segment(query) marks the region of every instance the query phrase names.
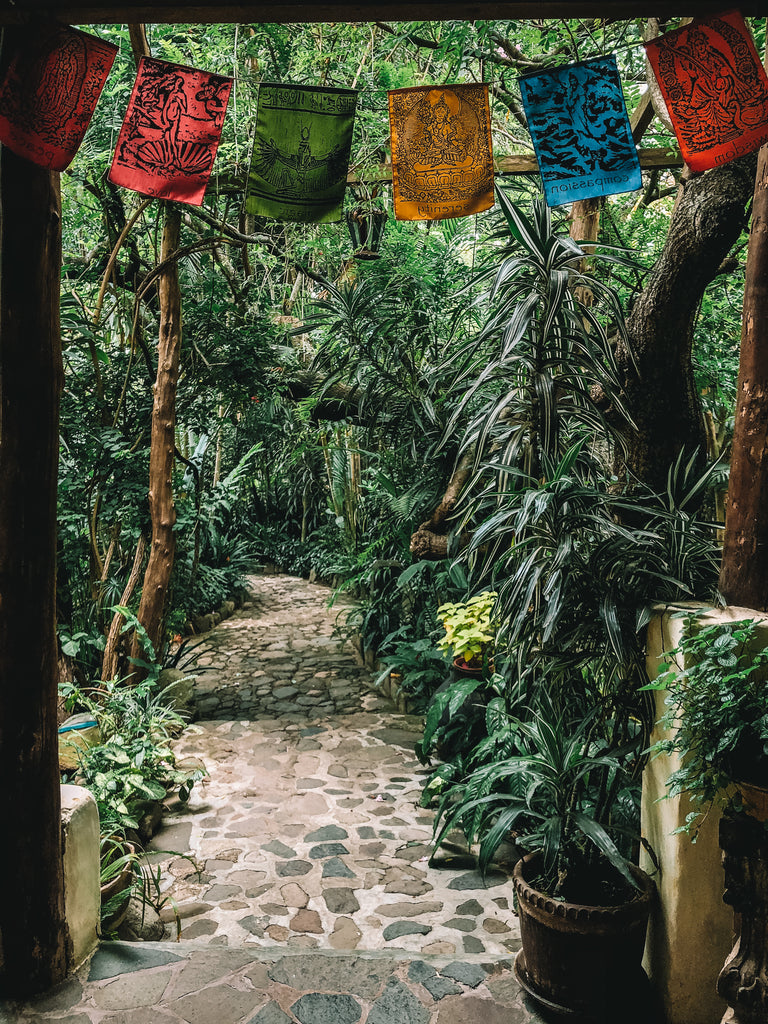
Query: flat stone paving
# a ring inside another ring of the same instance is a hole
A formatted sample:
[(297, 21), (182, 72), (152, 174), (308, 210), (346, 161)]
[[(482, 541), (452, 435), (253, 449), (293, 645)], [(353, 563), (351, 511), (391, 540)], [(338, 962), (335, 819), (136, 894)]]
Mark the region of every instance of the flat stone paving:
[(203, 758), (212, 778), (194, 789), (188, 805), (173, 804), (152, 844), (154, 861), (163, 865), (162, 914), (170, 939), (181, 925), (180, 943), (103, 943), (90, 965), (55, 992), (33, 1003), (0, 1005), (0, 1023), (55, 1020), (73, 1024), (358, 1024), (533, 1024), (541, 1019), (525, 1002), (510, 967), (520, 943), (507, 866), (503, 861), (483, 879), (459, 837), (430, 864), (433, 812), (418, 805), (426, 772), (413, 753), (422, 720), (402, 713), (368, 687), (370, 675), (332, 635), (338, 609), (327, 608), (330, 590), (290, 576), (252, 577), (253, 600), (203, 638), (197, 651), (195, 696), (199, 719), (177, 742), (178, 755)]
[(359, 1024), (544, 1024), (522, 999), (508, 960), (487, 962), (443, 957), (413, 958), (372, 953), (352, 954), (272, 948), (259, 950), (202, 948), (192, 943), (114, 943), (103, 944), (88, 966), (56, 990), (26, 1004), (0, 1004), (0, 1024), (27, 1024), (57, 1021), (61, 1024)]

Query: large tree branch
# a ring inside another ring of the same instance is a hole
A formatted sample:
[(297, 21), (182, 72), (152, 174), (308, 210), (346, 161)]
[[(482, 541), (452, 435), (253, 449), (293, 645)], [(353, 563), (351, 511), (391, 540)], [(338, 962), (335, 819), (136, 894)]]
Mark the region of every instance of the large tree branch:
[(455, 469), (441, 501), (429, 519), (421, 524), (411, 537), (410, 552), (420, 559), (438, 560), (447, 557), (448, 535), (450, 528), (450, 519), (463, 489), (471, 475), (475, 454), (474, 446), (465, 452)]
[(628, 346), (620, 341), (616, 354), (623, 376), (626, 403), (638, 430), (628, 438), (628, 455), (617, 468), (657, 488), (665, 486), (668, 468), (682, 449), (706, 448), (706, 435), (692, 371), (691, 356), (695, 319), (704, 291), (719, 272), (723, 262), (746, 224), (746, 209), (753, 192), (757, 154), (749, 155), (686, 182), (671, 220), (665, 246), (627, 320)]

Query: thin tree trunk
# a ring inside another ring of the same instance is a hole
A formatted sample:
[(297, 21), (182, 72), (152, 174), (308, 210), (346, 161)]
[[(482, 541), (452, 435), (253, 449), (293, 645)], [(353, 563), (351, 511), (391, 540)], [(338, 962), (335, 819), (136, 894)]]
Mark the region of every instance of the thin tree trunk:
[(219, 482), (220, 478), (223, 443), (223, 427), (224, 405), (218, 406), (218, 413), (217, 418), (218, 422), (215, 459), (213, 478), (212, 486), (215, 488)]
[[(0, 846), (0, 876), (8, 881), (0, 901), (0, 990), (19, 995), (41, 992), (65, 978), (70, 952), (64, 912), (57, 727), (57, 649), (55, 623), (56, 510), (59, 408), (62, 378), (59, 314), (61, 251), (61, 211), (58, 174), (36, 167), (3, 148), (0, 158), (0, 558), (0, 777), (3, 789), (3, 837)], [(3, 56), (13, 33), (5, 29)]]
[[(102, 681), (113, 680), (118, 674), (119, 666), (119, 640), (124, 619), (122, 613), (116, 612), (113, 617), (108, 634), (103, 655), (101, 677)], [(132, 597), (139, 580), (146, 547), (146, 541), (144, 535), (140, 533), (131, 570), (120, 600), (120, 606), (126, 606)]]
[(768, 610), (768, 145), (764, 145), (759, 154), (746, 271), (737, 402), (727, 506), (723, 556), (720, 579), (720, 589), (727, 602), (763, 611)]
[[(174, 561), (176, 513), (172, 485), (175, 446), (176, 394), (179, 373), (181, 338), (181, 300), (177, 261), (171, 258), (179, 247), (181, 216), (178, 206), (167, 202), (160, 261), (166, 265), (158, 280), (160, 315), (157, 376), (154, 391), (149, 476), (149, 502), (152, 527), (152, 540), (150, 554), (144, 577), (138, 618), (155, 650), (158, 654), (163, 630), (165, 609)], [(139, 637), (135, 634), (132, 647), (132, 658), (146, 656)]]

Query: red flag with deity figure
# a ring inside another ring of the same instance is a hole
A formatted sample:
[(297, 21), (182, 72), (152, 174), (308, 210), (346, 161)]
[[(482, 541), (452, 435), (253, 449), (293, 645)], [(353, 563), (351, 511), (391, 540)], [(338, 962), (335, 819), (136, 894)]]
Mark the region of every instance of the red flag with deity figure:
[(646, 43), (646, 51), (666, 103), (683, 157), (693, 171), (704, 171), (756, 150), (768, 139), (768, 78), (758, 56), (753, 40), (741, 14), (736, 11), (729, 11), (716, 17), (705, 19), (696, 19), (689, 24)]
[(140, 62), (128, 109), (118, 139), (109, 177), (113, 183), (150, 196), (196, 205), (201, 204), (216, 154), (232, 83), (229, 78), (144, 56)]
[(19, 156), (48, 169), (62, 171), (69, 165), (81, 144), (118, 49), (112, 44), (66, 26), (50, 25), (42, 29), (29, 29), (20, 34), (0, 90), (0, 141)]

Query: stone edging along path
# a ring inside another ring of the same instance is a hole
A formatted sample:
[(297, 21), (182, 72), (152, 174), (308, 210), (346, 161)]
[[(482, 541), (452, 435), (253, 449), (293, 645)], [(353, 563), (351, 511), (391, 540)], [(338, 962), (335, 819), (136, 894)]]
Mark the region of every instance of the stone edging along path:
[(194, 858), (156, 856), (165, 865), (162, 915), (170, 935), (179, 916), (182, 940), (211, 945), (357, 951), (398, 950), (421, 955), (508, 957), (519, 949), (519, 929), (511, 907), (511, 886), (503, 866), (482, 878), (462, 842), (439, 852), (435, 866), (429, 866), (433, 813), (418, 806), (426, 770), (412, 752), (421, 730), (421, 719), (399, 713), (391, 702), (368, 689), (369, 672), (356, 664), (350, 645), (342, 650), (332, 635), (338, 608), (327, 608), (329, 589), (288, 576), (252, 577), (252, 600), (204, 637), (196, 662), (195, 698), (199, 719), (177, 743), (179, 757), (200, 756), (210, 771), (210, 781), (194, 789), (188, 806), (174, 805), (151, 846)]

